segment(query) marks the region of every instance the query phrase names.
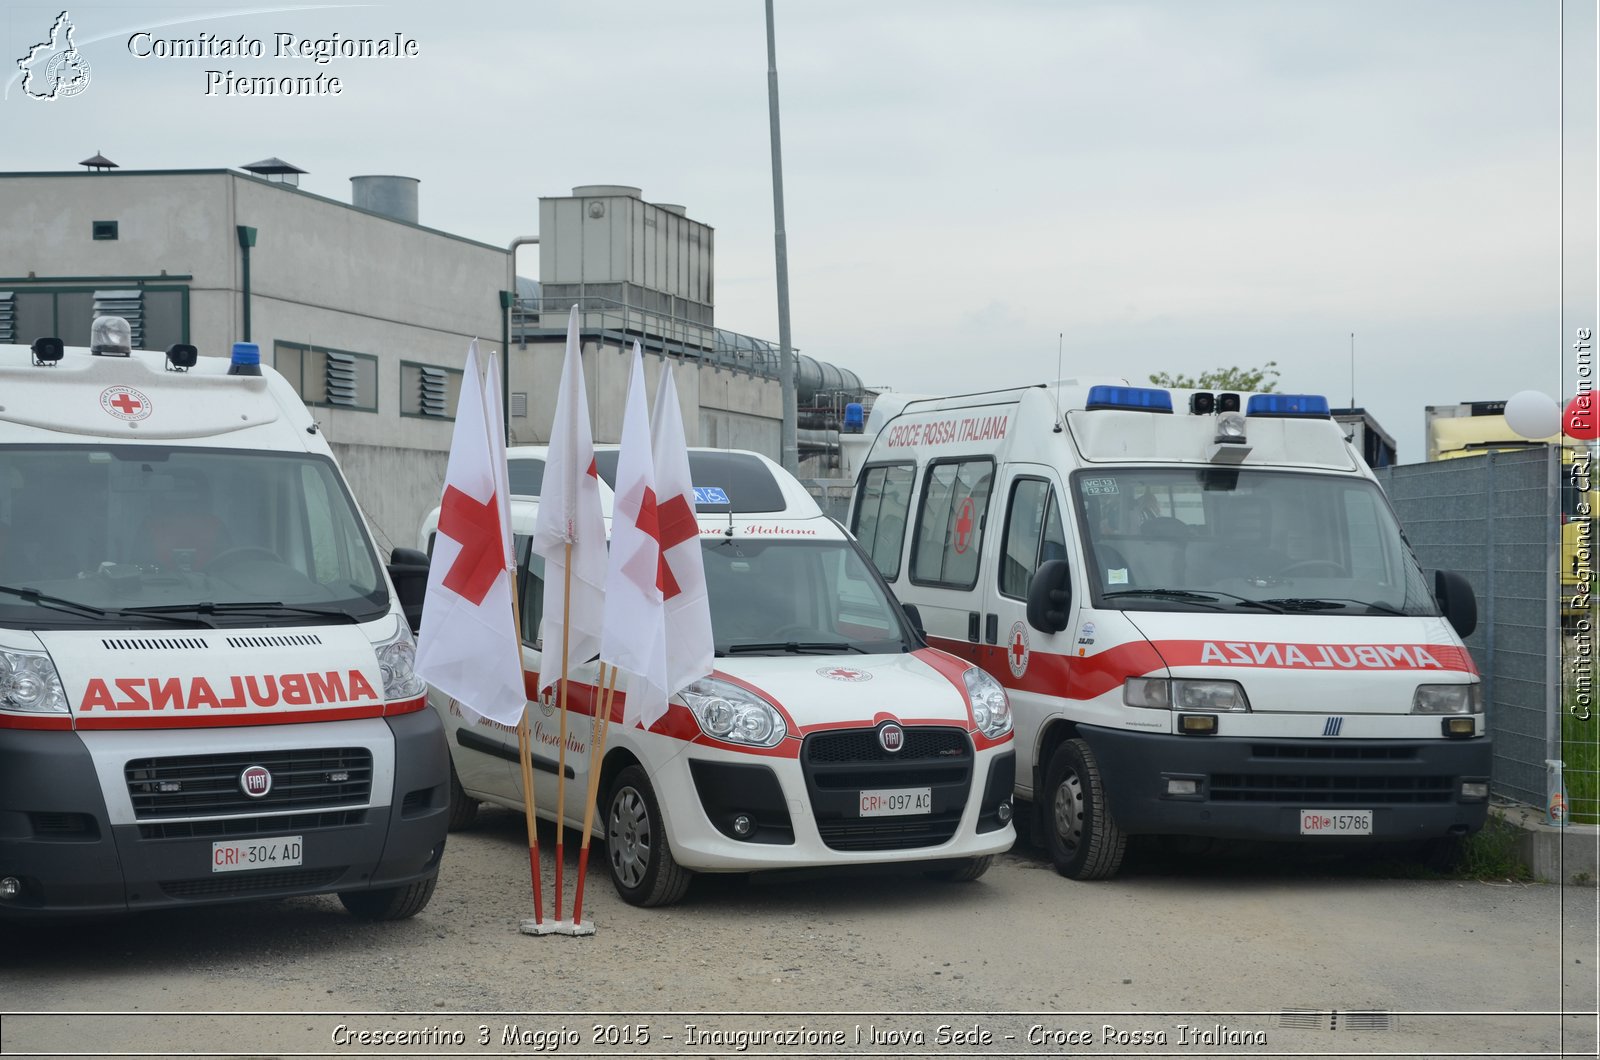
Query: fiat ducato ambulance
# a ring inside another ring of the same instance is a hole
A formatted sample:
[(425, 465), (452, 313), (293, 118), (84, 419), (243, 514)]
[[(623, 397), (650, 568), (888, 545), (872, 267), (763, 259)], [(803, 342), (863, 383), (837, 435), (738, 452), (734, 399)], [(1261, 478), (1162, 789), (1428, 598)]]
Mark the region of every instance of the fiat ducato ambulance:
[[(680, 899), (694, 874), (922, 861), (932, 876), (976, 880), (1015, 839), (1010, 821), (1014, 762), (1007, 695), (983, 669), (926, 645), (910, 618), (839, 524), (825, 516), (797, 480), (759, 453), (692, 449), (689, 454), (715, 643), (715, 671), (670, 698), (668, 712), (648, 730), (622, 726), (623, 698), (619, 691), (600, 763), (595, 838), (605, 844), (608, 871), (621, 898), (636, 905), (657, 907)], [(516, 730), (481, 717), (435, 692), (458, 778), (454, 823), (469, 823), (480, 800), (520, 810), (523, 803)], [(528, 547), (538, 508), (536, 495), (545, 449), (520, 446), (509, 451), (526, 679), (530, 697), (560, 674), (543, 674), (538, 633), (544, 607), (559, 606), (561, 588), (544, 585), (542, 561)], [(574, 828), (582, 824), (596, 697), (596, 663), (570, 675), (564, 820)], [(556, 817), (561, 743), (558, 700), (553, 691), (529, 703), (536, 808), (542, 818)], [(596, 452), (604, 512), (609, 522), (618, 451)], [(438, 511), (425, 521), (419, 546), (430, 549)]]
[(1060, 873), (1083, 880), (1116, 873), (1129, 835), (1151, 834), (1318, 842), (1441, 839), (1470, 833), (1485, 822), (1491, 757), (1477, 672), (1459, 637), (1471, 633), (1476, 614), (1471, 589), (1460, 575), (1438, 571), (1431, 592), (1374, 477), (1316, 396), (1190, 392), (1109, 384), (1027, 388), (910, 402), (875, 425), (853, 496), (850, 527), (898, 597), (919, 610), (930, 643), (980, 667), (1007, 688), (1016, 720), (1017, 794)]
[(327, 445), (297, 394), (247, 343), (236, 346), (231, 361), (180, 344), (164, 354), (130, 350), (126, 321), (98, 318), (91, 348), (67, 348), (54, 338), (0, 349), (0, 920), (131, 911), (333, 892), (357, 916), (395, 920), (421, 911), (433, 892), (448, 825), (449, 768), (442, 728), (410, 666), (415, 644), (363, 519)]

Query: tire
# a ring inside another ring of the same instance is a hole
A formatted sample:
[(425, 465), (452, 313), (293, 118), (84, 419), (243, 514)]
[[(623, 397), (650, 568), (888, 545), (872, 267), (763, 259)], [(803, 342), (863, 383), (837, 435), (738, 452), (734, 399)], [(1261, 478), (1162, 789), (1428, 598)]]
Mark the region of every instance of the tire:
[(452, 759), (450, 766), (450, 795), (448, 825), (448, 830), (453, 832), (467, 829), (475, 822), (480, 804), (478, 800), (474, 799), (467, 795), (461, 785)]
[(605, 823), (606, 861), (614, 885), (620, 897), (630, 904), (642, 907), (657, 907), (675, 903), (684, 896), (694, 873), (679, 866), (671, 853), (657, 799), (645, 772), (640, 766), (628, 766), (618, 775), (606, 799)]
[(1120, 867), (1125, 852), (1126, 838), (1110, 815), (1097, 762), (1090, 746), (1083, 739), (1072, 739), (1059, 746), (1049, 760), (1042, 803), (1045, 845), (1058, 874), (1077, 880), (1105, 879), (1114, 876)]
[(932, 879), (948, 882), (968, 882), (977, 880), (988, 871), (994, 860), (993, 854), (964, 859), (953, 865), (928, 871), (924, 874)]
[(349, 913), (360, 918), (375, 921), (390, 921), (406, 919), (416, 915), (428, 904), (434, 892), (437, 880), (435, 875), (404, 886), (360, 891), (339, 892), (338, 897)]

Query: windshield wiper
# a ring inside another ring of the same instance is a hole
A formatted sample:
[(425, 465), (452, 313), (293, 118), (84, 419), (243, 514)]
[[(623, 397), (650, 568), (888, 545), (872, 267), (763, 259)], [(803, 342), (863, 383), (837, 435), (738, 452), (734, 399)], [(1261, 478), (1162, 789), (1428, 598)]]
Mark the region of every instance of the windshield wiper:
[(1102, 593), (1102, 597), (1106, 599), (1137, 596), (1149, 596), (1167, 599), (1198, 602), (1214, 605), (1218, 603), (1218, 594), (1194, 592), (1187, 590), (1164, 588), (1148, 588), (1120, 590)]
[[(91, 618), (103, 619), (123, 614), (122, 609), (110, 610), (82, 602), (45, 594), (31, 588), (0, 585), (0, 592), (11, 594), (42, 607)], [(196, 625), (207, 626), (206, 622), (181, 617), (157, 614), (150, 617), (190, 627)]]
[(1342, 609), (1349, 606), (1365, 607), (1372, 612), (1389, 615), (1404, 616), (1406, 612), (1386, 603), (1345, 598), (1283, 598), (1264, 601), (1290, 611), (1316, 611)]
[(0, 585), (0, 592), (14, 595), (37, 605), (92, 617), (105, 617), (108, 612), (104, 609), (89, 604), (47, 594), (31, 588)]
[(234, 602), (216, 602), (205, 601), (193, 603), (132, 607), (120, 609), (118, 613), (127, 614), (160, 616), (172, 614), (193, 613), (197, 615), (292, 614), (332, 618), (347, 622), (355, 623), (361, 621), (353, 615), (340, 609), (297, 606), (274, 601)]
[(784, 641), (734, 644), (716, 654), (720, 656), (736, 654), (782, 651), (795, 654), (818, 653), (837, 653), (852, 652), (866, 654), (865, 649), (845, 642), (812, 642)]

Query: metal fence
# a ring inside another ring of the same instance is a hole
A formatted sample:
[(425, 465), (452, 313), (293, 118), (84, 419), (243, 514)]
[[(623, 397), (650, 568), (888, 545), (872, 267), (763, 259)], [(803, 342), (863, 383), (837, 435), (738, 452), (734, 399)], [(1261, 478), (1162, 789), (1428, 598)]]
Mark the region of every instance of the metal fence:
[(1496, 794), (1539, 807), (1546, 801), (1545, 760), (1560, 757), (1560, 610), (1558, 577), (1561, 465), (1557, 448), (1503, 452), (1381, 469), (1376, 473), (1431, 584), (1433, 570), (1450, 569), (1467, 577), (1478, 598), (1478, 627), (1465, 641), (1482, 678), (1490, 732), (1495, 742), (1492, 785)]

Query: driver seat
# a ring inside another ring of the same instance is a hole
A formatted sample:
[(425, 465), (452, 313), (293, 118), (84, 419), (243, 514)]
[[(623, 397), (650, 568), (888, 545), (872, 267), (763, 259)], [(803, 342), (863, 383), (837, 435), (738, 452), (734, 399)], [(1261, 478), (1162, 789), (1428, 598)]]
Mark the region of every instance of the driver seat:
[(168, 570), (203, 568), (220, 553), (229, 547), (229, 534), (223, 521), (213, 513), (188, 511), (155, 512), (145, 520), (139, 539), (143, 544), (139, 561)]

